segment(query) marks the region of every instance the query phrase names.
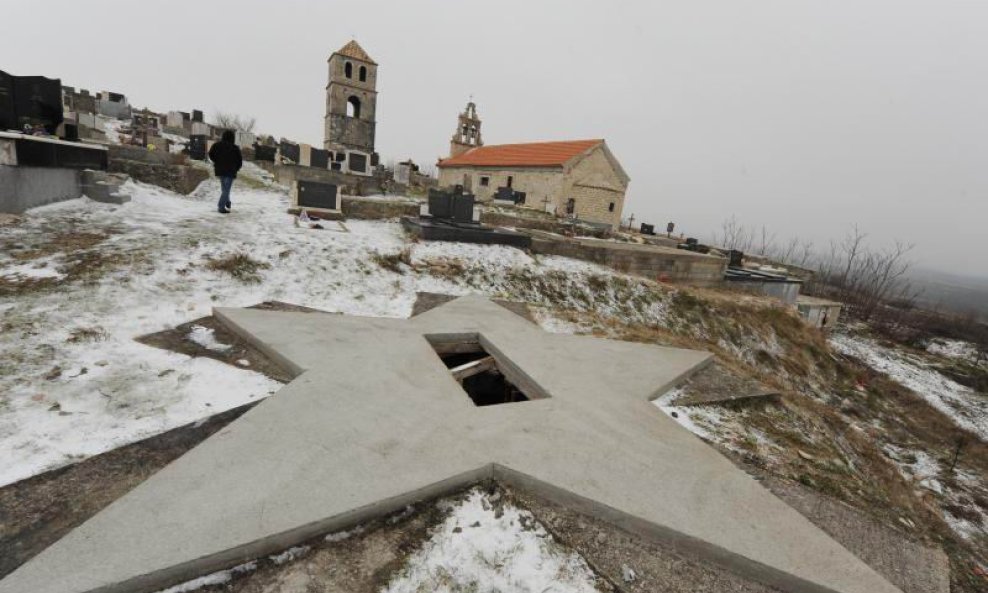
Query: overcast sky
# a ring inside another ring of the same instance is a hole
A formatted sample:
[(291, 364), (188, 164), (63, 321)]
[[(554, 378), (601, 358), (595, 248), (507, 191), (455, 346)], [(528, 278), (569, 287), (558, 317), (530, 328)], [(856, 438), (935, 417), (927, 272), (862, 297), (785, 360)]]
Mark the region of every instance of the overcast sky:
[(317, 145), (322, 142), (327, 56), (354, 37), (379, 64), (377, 149), (385, 160), (407, 158), (427, 164), (446, 154), (458, 113), (472, 94), (479, 108), (485, 144), (604, 137), (632, 179), (625, 214), (661, 226), (671, 220), (686, 234), (706, 237), (733, 213), (746, 225), (765, 225), (780, 238), (799, 236), (823, 244), (856, 223), (868, 232), (876, 246), (897, 238), (916, 243), (915, 259), (922, 265), (987, 277), (988, 173), (988, 4), (982, 0), (857, 0), (850, 2), (787, 0), (690, 0), (651, 2), (513, 2), (443, 2), (147, 1), (134, 2), (6, 0), (0, 46), (0, 68), (15, 74), (57, 77), (70, 86), (121, 91), (136, 105), (161, 110), (223, 110), (257, 117), (260, 131)]

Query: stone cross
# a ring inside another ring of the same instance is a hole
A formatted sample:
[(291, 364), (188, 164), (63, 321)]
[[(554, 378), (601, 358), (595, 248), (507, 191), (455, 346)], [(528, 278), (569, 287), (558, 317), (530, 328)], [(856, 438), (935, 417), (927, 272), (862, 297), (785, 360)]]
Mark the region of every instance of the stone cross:
[[(501, 306), (480, 297), (463, 297), (407, 320), (248, 309), (216, 309), (218, 320), (296, 374), (289, 384), (140, 485), (1, 581), (0, 593), (61, 593), (151, 591), (282, 550), (323, 533), (336, 531), (491, 478), (601, 518), (642, 536), (672, 542), (748, 577), (787, 591), (854, 593), (901, 593), (874, 571), (649, 401), (709, 362), (708, 353), (580, 336), (549, 334)], [(478, 408), (463, 387), (469, 364), (449, 370), (439, 355), (477, 344), (490, 359), (474, 366), (495, 367), (529, 399)]]

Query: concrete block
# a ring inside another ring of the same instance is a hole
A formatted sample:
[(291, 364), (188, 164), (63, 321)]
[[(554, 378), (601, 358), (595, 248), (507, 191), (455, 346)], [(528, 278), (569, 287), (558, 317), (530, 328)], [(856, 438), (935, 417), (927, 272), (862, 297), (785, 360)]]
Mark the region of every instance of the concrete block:
[(81, 197), (82, 193), (81, 189), (80, 172), (73, 169), (0, 165), (0, 212), (18, 214), (30, 208), (52, 203)]

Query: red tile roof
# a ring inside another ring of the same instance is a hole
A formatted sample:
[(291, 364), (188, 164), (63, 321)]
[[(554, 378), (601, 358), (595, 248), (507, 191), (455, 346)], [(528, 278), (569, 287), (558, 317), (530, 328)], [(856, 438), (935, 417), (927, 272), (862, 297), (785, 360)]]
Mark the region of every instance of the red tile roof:
[(457, 156), (441, 160), (437, 165), (441, 167), (470, 166), (530, 167), (550, 167), (561, 166), (574, 157), (602, 143), (602, 139), (493, 145), (473, 148)]

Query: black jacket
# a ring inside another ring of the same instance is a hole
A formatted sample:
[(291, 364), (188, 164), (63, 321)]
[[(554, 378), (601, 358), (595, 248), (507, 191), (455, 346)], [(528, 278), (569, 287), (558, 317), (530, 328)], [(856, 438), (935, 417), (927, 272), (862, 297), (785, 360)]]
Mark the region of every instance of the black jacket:
[(239, 147), (232, 142), (222, 140), (213, 144), (209, 151), (208, 155), (214, 166), (214, 172), (217, 177), (236, 177), (237, 173), (242, 168), (242, 155)]

